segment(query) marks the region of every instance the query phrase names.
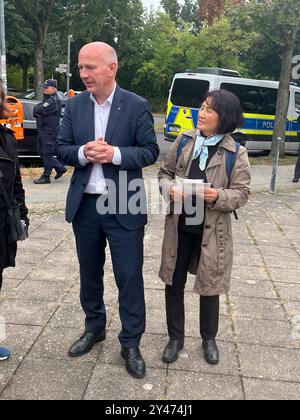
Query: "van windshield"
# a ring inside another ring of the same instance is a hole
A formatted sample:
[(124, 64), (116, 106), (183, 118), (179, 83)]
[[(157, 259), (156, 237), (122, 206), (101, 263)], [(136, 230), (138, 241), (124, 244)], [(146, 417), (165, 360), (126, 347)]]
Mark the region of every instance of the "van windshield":
[(173, 105), (198, 109), (202, 103), (204, 96), (209, 89), (210, 83), (207, 81), (195, 79), (176, 79), (174, 83), (171, 95), (171, 101)]

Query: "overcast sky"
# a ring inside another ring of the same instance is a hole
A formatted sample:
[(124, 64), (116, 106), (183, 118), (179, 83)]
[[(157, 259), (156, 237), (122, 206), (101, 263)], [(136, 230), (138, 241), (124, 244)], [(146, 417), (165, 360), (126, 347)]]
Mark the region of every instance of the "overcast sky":
[(160, 4), (160, 0), (142, 0), (144, 5), (144, 6), (148, 8), (148, 7), (153, 6), (155, 10), (156, 9), (157, 9)]

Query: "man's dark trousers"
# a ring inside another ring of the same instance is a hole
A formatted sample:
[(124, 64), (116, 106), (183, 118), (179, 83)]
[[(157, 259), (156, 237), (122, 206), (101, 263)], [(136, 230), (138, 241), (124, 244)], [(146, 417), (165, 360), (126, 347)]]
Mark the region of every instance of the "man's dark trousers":
[(127, 230), (122, 227), (114, 215), (98, 215), (96, 208), (97, 196), (85, 194), (73, 223), (73, 227), (76, 239), (77, 252), (80, 266), (81, 286), (81, 303), (86, 316), (86, 331), (98, 333), (106, 327), (106, 312), (103, 297), (104, 288), (103, 284), (106, 242), (108, 241), (111, 253), (114, 273), (119, 292), (119, 306), (122, 329), (119, 338), (122, 347), (127, 348), (139, 347), (141, 337), (145, 330), (145, 304), (142, 269), (143, 265), (143, 250), (144, 228), (136, 230)]

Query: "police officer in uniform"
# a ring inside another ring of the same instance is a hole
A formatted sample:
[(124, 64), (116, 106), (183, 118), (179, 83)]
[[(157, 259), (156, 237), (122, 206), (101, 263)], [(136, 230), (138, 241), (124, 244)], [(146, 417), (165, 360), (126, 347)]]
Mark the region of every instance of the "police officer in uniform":
[(33, 182), (36, 184), (47, 184), (51, 183), (50, 177), (53, 167), (56, 171), (55, 180), (59, 179), (67, 170), (54, 156), (56, 149), (56, 145), (61, 115), (61, 104), (57, 92), (57, 84), (56, 80), (50, 79), (45, 81), (44, 86), (44, 100), (32, 109), (37, 121), (38, 137), (38, 150), (43, 160), (44, 172), (41, 177)]

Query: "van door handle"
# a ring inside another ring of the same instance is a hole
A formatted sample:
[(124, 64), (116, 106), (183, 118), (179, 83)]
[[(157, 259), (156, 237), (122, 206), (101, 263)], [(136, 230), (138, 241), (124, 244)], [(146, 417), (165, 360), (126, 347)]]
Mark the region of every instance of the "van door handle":
[(192, 117), (187, 116), (186, 119), (192, 120), (194, 118)]

